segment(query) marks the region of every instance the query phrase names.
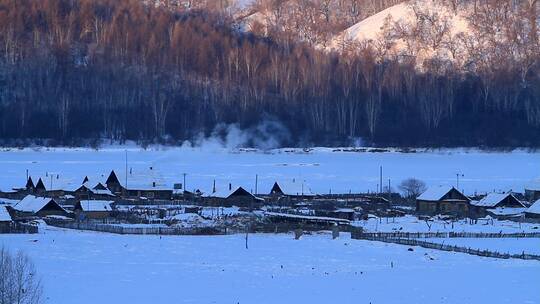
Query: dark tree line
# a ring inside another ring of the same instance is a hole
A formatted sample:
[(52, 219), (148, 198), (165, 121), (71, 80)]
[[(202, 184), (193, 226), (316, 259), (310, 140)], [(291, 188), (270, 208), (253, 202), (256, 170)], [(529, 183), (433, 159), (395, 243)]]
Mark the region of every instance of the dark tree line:
[[(209, 134), (218, 123), (237, 123), (242, 127), (250, 127), (269, 116), (282, 122), (291, 132), (292, 141), (284, 144), (293, 145), (301, 138), (317, 144), (343, 144), (352, 138), (361, 137), (376, 145), (437, 145), (540, 146), (540, 66), (535, 60), (524, 74), (518, 67), (486, 69), (485, 73), (464, 73), (446, 69), (442, 72), (436, 61), (419, 73), (415, 63), (403, 59), (381, 60), (371, 48), (363, 48), (341, 54), (327, 53), (300, 42), (283, 44), (271, 38), (261, 38), (234, 30), (230, 17), (206, 10), (172, 11), (163, 8), (146, 6), (137, 0), (0, 0), (0, 137), (6, 143), (47, 138), (66, 144), (76, 143), (81, 139), (101, 139), (180, 142), (202, 132)], [(490, 94), (485, 94), (485, 83), (490, 83)]]

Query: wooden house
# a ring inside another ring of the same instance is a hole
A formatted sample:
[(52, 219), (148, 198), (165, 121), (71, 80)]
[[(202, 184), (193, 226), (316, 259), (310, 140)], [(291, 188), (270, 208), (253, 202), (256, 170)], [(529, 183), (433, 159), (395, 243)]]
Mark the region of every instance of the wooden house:
[(39, 216), (41, 217), (51, 215), (57, 215), (66, 216), (67, 214), (66, 210), (59, 205), (53, 198), (40, 197), (32, 195), (28, 195), (18, 203), (12, 207), (18, 217), (33, 216)]
[(13, 222), (12, 218), (6, 206), (4, 206), (0, 205), (0, 232), (8, 232)]
[(79, 186), (73, 194), (77, 199), (81, 200), (90, 200), (88, 199), (97, 200), (108, 200), (112, 199), (115, 195), (105, 186), (105, 182), (103, 176), (92, 178), (85, 176), (82, 182), (81, 186)]
[(455, 188), (450, 186), (439, 186), (430, 188), (419, 196), (416, 200), (416, 212), (423, 214), (443, 214), (459, 216), (465, 216), (469, 214), (470, 204), (470, 199)]
[(242, 187), (238, 187), (233, 190), (232, 186), (230, 184), (228, 190), (222, 191), (215, 191), (210, 194), (203, 195), (204, 202), (211, 206), (232, 207), (230, 206), (245, 207), (252, 208), (261, 206), (264, 202), (264, 199), (258, 197), (252, 194), (243, 188)]
[(526, 210), (526, 206), (511, 193), (490, 193), (481, 199), (476, 201), (471, 201), (471, 205), (470, 209), (472, 215), (479, 216), (484, 216), (488, 214), (500, 218), (505, 217), (510, 217), (515, 216), (521, 214)]
[(154, 176), (141, 174), (141, 175), (130, 174), (128, 180), (129, 180), (128, 187), (123, 186), (114, 170), (110, 174), (106, 181), (106, 187), (115, 195), (126, 198), (161, 200), (171, 200), (173, 196), (173, 189), (167, 187)]
[(26, 183), (25, 188), (27, 191), (32, 192), (34, 191), (35, 187), (34, 183), (31, 176), (29, 176)]
[(531, 181), (525, 188), (525, 195), (526, 199), (530, 202), (532, 202), (536, 201), (540, 199), (540, 179), (538, 179)]
[(90, 219), (103, 219), (107, 218), (111, 216), (112, 208), (112, 204), (115, 201), (93, 200), (81, 200), (75, 204), (74, 210), (77, 219), (81, 220)]
[(105, 183), (106, 187), (113, 193), (117, 195), (121, 195), (123, 194), (125, 189), (122, 186), (114, 170), (112, 170), (107, 179)]
[(340, 209), (328, 210), (316, 210), (315, 213), (316, 216), (333, 218), (342, 219), (348, 220), (351, 221), (355, 220), (356, 215), (356, 211), (354, 209), (350, 208), (338, 208)]
[(275, 182), (270, 190), (268, 196), (273, 202), (283, 204), (283, 203), (287, 204), (291, 202), (291, 201), (295, 201), (307, 199), (311, 199), (315, 197), (315, 195), (307, 184), (294, 180), (291, 182)]
[(34, 193), (39, 193), (37, 194), (44, 193), (45, 193), (46, 189), (44, 184), (41, 178), (39, 178), (37, 183), (36, 184), (34, 188)]
[(525, 217), (527, 218), (536, 219), (540, 220), (540, 199), (539, 199), (533, 203), (530, 207), (525, 210)]

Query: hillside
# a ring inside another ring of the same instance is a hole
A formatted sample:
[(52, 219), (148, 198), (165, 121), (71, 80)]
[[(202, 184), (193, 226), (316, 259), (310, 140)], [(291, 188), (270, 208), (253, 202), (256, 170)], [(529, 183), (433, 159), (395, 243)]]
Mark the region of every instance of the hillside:
[[(339, 52), (329, 52), (324, 46), (349, 27), (350, 37), (363, 37), (379, 27), (387, 8), (396, 15), (408, 13), (407, 6), (396, 0), (368, 2), (378, 4), (364, 7), (366, 13), (351, 13), (351, 1), (328, 1), (329, 7), (321, 13), (321, 2), (276, 1), (269, 7), (271, 26), (250, 32), (241, 31), (235, 14), (222, 2), (179, 2), (167, 1), (143, 3), (139, 0), (91, 0), (19, 1), (0, 0), (0, 143), (12, 145), (45, 144), (86, 144), (104, 140), (119, 141), (132, 140), (145, 144), (155, 142), (176, 144), (208, 137), (240, 136), (239, 129), (250, 138), (242, 139), (246, 146), (266, 145), (268, 134), (280, 134), (272, 146), (347, 145), (358, 143), (383, 146), (540, 146), (540, 74), (537, 18), (538, 12), (525, 3), (509, 10), (496, 1), (480, 2), (466, 38), (455, 30), (433, 31), (424, 21), (413, 26), (393, 24), (384, 43), (351, 43)], [(427, 20), (439, 10), (433, 9), (417, 20)], [(449, 50), (457, 61), (444, 60)], [(461, 44), (445, 40), (456, 36)], [(371, 11), (384, 13), (367, 15)]]
[(420, 69), (432, 61), (444, 62), (469, 72), (482, 72), (482, 69), (489, 69), (489, 65), (496, 65), (500, 62), (514, 61), (525, 74), (538, 55), (538, 25), (539, 21), (536, 1), (520, 1), (511, 3), (504, 1), (483, 1), (477, 2), (457, 1), (410, 0), (391, 7), (359, 22), (342, 32), (333, 42), (333, 48), (338, 50), (348, 44), (375, 49), (379, 57), (403, 57), (412, 58)]

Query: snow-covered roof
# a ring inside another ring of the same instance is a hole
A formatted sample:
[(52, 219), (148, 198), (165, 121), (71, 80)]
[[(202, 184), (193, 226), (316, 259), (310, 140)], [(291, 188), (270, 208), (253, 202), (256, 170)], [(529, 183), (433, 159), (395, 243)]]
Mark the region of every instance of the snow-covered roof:
[[(489, 194), (485, 196), (485, 197), (478, 201), (472, 201), (471, 204), (475, 206), (484, 207), (495, 207), (505, 199), (510, 196), (514, 198), (516, 198), (510, 193), (489, 193)], [(522, 204), (519, 200), (515, 199), (521, 204)]]
[(282, 181), (277, 182), (274, 184), (277, 184), (283, 193), (284, 195), (295, 196), (303, 195), (304, 196), (313, 196), (315, 195), (308, 184), (304, 182), (299, 182), (294, 180), (290, 182)]
[(4, 206), (0, 206), (0, 222), (11, 221), (12, 219), (6, 207)]
[(536, 201), (524, 212), (528, 213), (535, 214), (540, 214), (540, 199)]
[(103, 189), (105, 190), (97, 189), (91, 189), (92, 193), (101, 195), (116, 196), (108, 189)]
[(114, 201), (94, 200), (80, 200), (80, 205), (83, 211), (112, 211), (112, 209), (111, 205)]
[[(150, 167), (148, 168), (143, 168), (131, 169), (127, 176), (127, 189), (132, 190), (173, 190), (173, 185), (166, 182), (164, 178), (157, 168)], [(123, 187), (126, 187), (125, 182), (126, 184), (125, 172), (119, 171), (115, 171), (116, 176)]]
[(345, 212), (343, 213), (347, 212), (349, 213), (351, 212), (355, 212), (355, 210), (351, 208), (338, 208), (340, 209), (336, 209), (335, 212)]
[(10, 199), (4, 198), (0, 198), (0, 204), (15, 205), (21, 200), (15, 199)]
[(431, 201), (436, 201), (440, 200), (449, 192), (454, 188), (451, 186), (436, 186), (428, 189), (417, 198), (418, 200)]
[(82, 180), (79, 179), (67, 178), (60, 174), (56, 173), (51, 173), (49, 172), (42, 176), (38, 175), (33, 175), (33, 180), (37, 181), (41, 179), (47, 191), (57, 191), (61, 190), (68, 191), (75, 191), (82, 186)]
[(246, 193), (250, 196), (257, 200), (261, 200), (263, 199), (257, 197), (248, 191), (241, 187), (235, 187), (237, 188), (232, 188), (232, 190), (228, 190), (228, 188), (225, 188), (225, 190), (221, 189), (222, 190), (216, 190), (215, 192), (211, 193), (204, 194), (202, 197), (211, 198), (218, 198), (225, 199), (229, 198), (232, 194), (238, 191), (241, 191)]
[(224, 189), (216, 189), (216, 191), (214, 192), (208, 192), (202, 195), (202, 197), (207, 197), (221, 198), (225, 198), (229, 197), (232, 193), (238, 189), (238, 188), (233, 189), (235, 190), (230, 190), (226, 188)]
[(13, 208), (19, 211), (35, 213), (39, 211), (49, 203), (49, 202), (54, 201), (52, 198), (40, 197), (35, 196), (31, 195), (27, 195), (27, 196), (14, 206)]

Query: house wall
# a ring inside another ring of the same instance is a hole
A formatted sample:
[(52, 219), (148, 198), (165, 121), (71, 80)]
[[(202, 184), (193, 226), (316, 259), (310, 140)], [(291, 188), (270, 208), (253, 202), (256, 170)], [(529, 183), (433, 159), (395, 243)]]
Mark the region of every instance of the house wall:
[(427, 201), (418, 200), (417, 203), (417, 212), (421, 213), (430, 214), (435, 214), (439, 211), (438, 210), (437, 202)]
[(37, 216), (42, 217), (53, 215), (64, 216), (68, 215), (67, 214), (65, 211), (57, 210), (41, 210), (36, 213)]
[(469, 203), (464, 201), (465, 202), (461, 202), (451, 201), (449, 202), (445, 201), (441, 201), (439, 204), (439, 211), (441, 214), (454, 215), (459, 215), (463, 216), (469, 214)]
[(466, 201), (427, 201), (417, 200), (417, 212), (424, 214), (438, 214), (455, 215), (464, 216), (469, 214), (469, 208), (470, 204)]
[(77, 211), (77, 218), (82, 219), (102, 219), (109, 218), (111, 214), (109, 211)]
[(536, 219), (540, 219), (540, 214), (532, 213), (525, 213), (525, 217), (527, 218)]
[(127, 194), (131, 197), (145, 197), (149, 199), (153, 199), (170, 200), (172, 199), (172, 190), (144, 190), (130, 189)]
[(525, 190), (525, 195), (526, 199), (530, 202), (533, 202), (539, 199), (540, 199), (540, 191), (530, 190)]

